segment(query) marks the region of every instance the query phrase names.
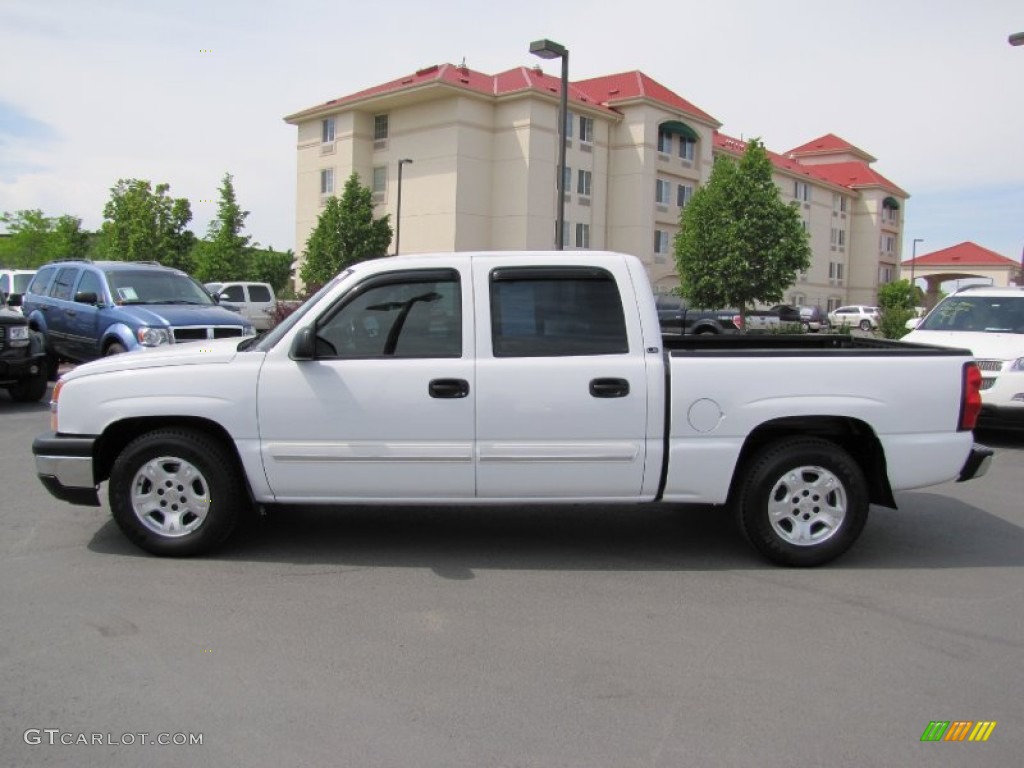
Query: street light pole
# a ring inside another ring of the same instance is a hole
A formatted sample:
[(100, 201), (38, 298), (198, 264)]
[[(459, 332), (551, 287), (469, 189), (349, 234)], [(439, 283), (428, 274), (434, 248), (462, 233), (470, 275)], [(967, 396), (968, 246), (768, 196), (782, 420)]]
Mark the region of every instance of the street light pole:
[(400, 239), (401, 215), (402, 187), (402, 182), (403, 168), (404, 164), (411, 164), (414, 160), (406, 158), (398, 160), (398, 171), (397, 192), (396, 213), (395, 236), (395, 248), (394, 255), (399, 255)]
[[(1024, 45), (1024, 32), (1009, 34), (1008, 43), (1012, 46), (1020, 46)], [(1024, 286), (1024, 248), (1022, 248), (1020, 270), (1017, 280), (1017, 286)]]
[(914, 238), (912, 244), (911, 278), (911, 286), (914, 291), (914, 296), (915, 304), (916, 306), (916, 288), (915, 275), (916, 247), (918, 242), (924, 242), (924, 240), (920, 238)]
[(545, 59), (561, 58), (561, 78), (560, 115), (558, 121), (558, 138), (559, 144), (556, 189), (557, 194), (556, 235), (556, 250), (564, 250), (564, 232), (565, 190), (566, 128), (567, 117), (569, 52), (567, 48), (553, 41), (545, 39), (531, 42), (530, 53)]

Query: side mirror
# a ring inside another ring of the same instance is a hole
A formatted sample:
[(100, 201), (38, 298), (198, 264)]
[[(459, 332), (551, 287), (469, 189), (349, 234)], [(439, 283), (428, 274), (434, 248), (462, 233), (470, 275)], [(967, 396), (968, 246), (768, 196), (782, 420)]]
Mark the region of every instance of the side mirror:
[(7, 294), (4, 298), (8, 306), (13, 307), (19, 307), (23, 305), (23, 296), (20, 294)]
[(921, 318), (912, 318), (907, 320), (905, 324), (905, 328), (909, 330), (913, 330), (917, 328), (921, 321)]
[(291, 345), (289, 355), (292, 360), (301, 361), (310, 361), (315, 359), (315, 329), (311, 326), (300, 330), (295, 337)]
[(75, 294), (74, 299), (75, 303), (79, 303), (95, 305), (98, 301), (98, 297), (96, 293), (91, 291), (82, 291)]

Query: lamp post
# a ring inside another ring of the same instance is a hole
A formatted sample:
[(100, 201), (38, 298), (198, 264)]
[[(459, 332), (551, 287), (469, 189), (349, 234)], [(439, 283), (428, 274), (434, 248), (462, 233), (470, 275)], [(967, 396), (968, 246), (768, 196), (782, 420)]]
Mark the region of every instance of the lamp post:
[(403, 168), (404, 164), (411, 164), (414, 160), (406, 158), (398, 160), (398, 171), (397, 192), (396, 213), (395, 236), (395, 248), (394, 255), (399, 255), (400, 239), (401, 215), (402, 187), (402, 182)]
[(914, 300), (916, 305), (916, 291), (915, 272), (916, 250), (917, 243), (925, 241), (920, 238), (914, 238), (912, 244), (911, 278), (911, 286), (914, 291)]
[(560, 118), (558, 122), (558, 135), (559, 145), (556, 189), (557, 193), (556, 235), (556, 250), (564, 250), (564, 225), (565, 171), (566, 145), (565, 128), (567, 117), (569, 52), (566, 47), (550, 40), (544, 39), (531, 42), (529, 52), (543, 59), (561, 58), (561, 66)]

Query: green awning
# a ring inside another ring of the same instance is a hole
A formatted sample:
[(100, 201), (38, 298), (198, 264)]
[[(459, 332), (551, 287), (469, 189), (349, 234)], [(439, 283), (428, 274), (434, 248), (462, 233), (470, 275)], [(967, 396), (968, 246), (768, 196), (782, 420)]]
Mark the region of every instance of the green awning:
[(893, 197), (889, 196), (883, 200), (882, 206), (886, 208), (899, 209), (900, 207), (899, 201)]
[(659, 125), (659, 130), (664, 133), (669, 134), (673, 134), (682, 136), (695, 142), (700, 140), (699, 134), (689, 126), (679, 121), (668, 121)]

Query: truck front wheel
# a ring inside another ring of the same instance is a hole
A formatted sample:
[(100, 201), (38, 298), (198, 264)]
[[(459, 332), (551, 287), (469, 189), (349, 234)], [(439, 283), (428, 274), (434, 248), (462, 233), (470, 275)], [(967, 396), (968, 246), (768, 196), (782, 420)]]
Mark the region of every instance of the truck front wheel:
[(831, 561), (846, 551), (860, 535), (867, 520), (869, 501), (867, 484), (860, 467), (845, 450), (830, 441), (814, 438), (788, 438), (771, 444), (760, 450), (747, 466), (746, 476), (737, 503), (737, 514), (741, 530), (747, 539), (762, 555), (778, 563), (791, 566), (817, 566)]
[(224, 542), (236, 527), (247, 502), (236, 461), (219, 441), (198, 430), (165, 428), (142, 435), (127, 445), (113, 463), (109, 484), (109, 502), (115, 521), (128, 538), (144, 550), (160, 556), (190, 556), (207, 552)]

